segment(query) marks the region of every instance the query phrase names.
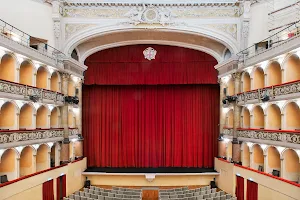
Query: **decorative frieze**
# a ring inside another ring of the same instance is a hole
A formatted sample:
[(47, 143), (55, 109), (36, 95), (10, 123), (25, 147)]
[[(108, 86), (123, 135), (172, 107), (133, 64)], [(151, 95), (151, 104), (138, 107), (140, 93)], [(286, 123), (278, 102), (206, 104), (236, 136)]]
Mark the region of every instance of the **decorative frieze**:
[(223, 135), (232, 136), (233, 136), (233, 128), (225, 128), (224, 126), (223, 131)]
[(63, 137), (64, 133), (63, 129), (49, 129), (45, 130), (31, 130), (25, 131), (27, 130), (6, 131), (8, 132), (2, 131), (0, 133), (0, 144), (4, 144), (17, 142), (34, 140), (43, 139), (48, 139), (52, 138)]
[(80, 134), (79, 133), (79, 132), (78, 128), (69, 128), (69, 136), (72, 136)]
[(252, 139), (265, 140), (281, 142), (296, 144), (300, 144), (300, 133), (298, 132), (289, 132), (279, 131), (273, 130), (275, 131), (258, 130), (254, 130), (248, 129), (250, 130), (244, 129), (239, 129), (241, 130), (237, 130), (238, 137), (241, 138), (248, 138)]

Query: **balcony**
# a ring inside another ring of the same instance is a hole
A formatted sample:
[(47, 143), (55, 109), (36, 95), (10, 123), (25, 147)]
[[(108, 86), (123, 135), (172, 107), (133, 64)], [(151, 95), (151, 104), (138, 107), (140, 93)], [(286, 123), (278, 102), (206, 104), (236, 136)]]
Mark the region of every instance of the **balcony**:
[(30, 96), (34, 96), (44, 103), (46, 103), (62, 105), (64, 104), (64, 95), (61, 93), (56, 92), (49, 90), (38, 88), (31, 86), (26, 85), (8, 81), (2, 80), (0, 80), (0, 92), (1, 96), (6, 98), (22, 100), (26, 100), (30, 99)]
[(233, 137), (233, 128), (224, 127), (223, 130), (223, 135), (228, 137), (229, 138)]
[(300, 81), (298, 80), (296, 81), (290, 82), (278, 85), (276, 85), (259, 89), (253, 90), (250, 91), (237, 94), (237, 103), (240, 105), (248, 104), (252, 104), (262, 102), (262, 98), (266, 96), (270, 97), (270, 101), (284, 100), (285, 99), (292, 98), (296, 98), (300, 97)]
[(284, 146), (292, 148), (299, 148), (300, 142), (300, 131), (281, 130), (277, 130), (257, 129), (244, 129), (240, 128), (238, 129), (237, 130), (238, 140), (243, 141), (245, 141), (257, 143), (265, 143), (271, 145)]

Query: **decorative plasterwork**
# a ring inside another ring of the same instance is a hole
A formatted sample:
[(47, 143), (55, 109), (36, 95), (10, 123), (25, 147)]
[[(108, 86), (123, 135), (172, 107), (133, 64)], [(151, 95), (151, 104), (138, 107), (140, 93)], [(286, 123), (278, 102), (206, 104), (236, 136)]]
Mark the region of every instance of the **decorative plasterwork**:
[(77, 134), (79, 134), (79, 130), (77, 128), (75, 129), (69, 129), (69, 136), (79, 135)]
[(233, 128), (223, 128), (223, 135), (233, 136)]
[(237, 8), (204, 8), (200, 9), (196, 8), (197, 9), (174, 9), (173, 13), (178, 17), (183, 18), (219, 18), (238, 17), (239, 15), (239, 9)]
[(261, 130), (237, 130), (238, 137), (256, 139), (263, 140), (267, 140), (274, 141), (290, 143), (295, 144), (300, 144), (300, 134), (288, 132), (280, 132), (272, 131), (272, 132)]
[(208, 25), (203, 25), (205, 26), (209, 28), (210, 28), (214, 29), (219, 30), (228, 34), (232, 37), (236, 39), (237, 39), (237, 24), (206, 24)]
[(65, 27), (65, 39), (67, 39), (77, 32), (81, 31), (88, 28), (97, 26), (97, 24), (66, 24)]
[(113, 9), (105, 8), (98, 8), (100, 9), (94, 8), (66, 8), (64, 11), (64, 17), (81, 18), (109, 18), (107, 19), (114, 18), (121, 18), (130, 10), (129, 8), (125, 9), (124, 8), (119, 9), (117, 8)]

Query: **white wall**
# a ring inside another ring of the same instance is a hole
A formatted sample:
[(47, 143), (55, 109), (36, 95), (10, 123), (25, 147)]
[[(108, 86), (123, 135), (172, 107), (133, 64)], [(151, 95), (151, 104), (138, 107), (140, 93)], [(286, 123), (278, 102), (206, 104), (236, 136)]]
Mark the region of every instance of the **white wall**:
[(0, 13), (0, 19), (1, 19), (32, 36), (40, 38), (47, 40), (49, 45), (54, 46), (54, 35), (52, 17), (52, 7), (50, 4), (42, 3), (37, 1), (31, 0), (1, 0)]

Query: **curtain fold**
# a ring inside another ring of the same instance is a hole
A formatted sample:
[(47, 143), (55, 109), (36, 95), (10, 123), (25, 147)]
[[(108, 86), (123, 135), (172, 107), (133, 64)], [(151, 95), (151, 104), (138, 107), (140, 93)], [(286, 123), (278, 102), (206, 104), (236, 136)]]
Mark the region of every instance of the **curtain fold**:
[(83, 123), (84, 153), (88, 161), (88, 166), (93, 167), (213, 167), (214, 162), (214, 158), (217, 154), (217, 144), (219, 116), (219, 85), (188, 85), (116, 86), (93, 86), (84, 86), (83, 91)]
[(50, 180), (46, 182), (44, 182), (42, 186), (43, 200), (54, 200), (53, 182), (53, 178), (52, 180)]
[(247, 181), (247, 200), (258, 200), (258, 184), (252, 181), (248, 180)]
[(244, 178), (240, 176), (236, 176), (236, 194), (237, 200), (244, 200)]
[(65, 197), (66, 197), (66, 187), (67, 189), (66, 184), (66, 175), (63, 175), (62, 178), (62, 196)]
[[(218, 62), (211, 56), (203, 52), (185, 48), (172, 46), (160, 45), (131, 45), (115, 48), (107, 49), (96, 53), (88, 57), (85, 62), (89, 69), (85, 73), (85, 84), (90, 85), (94, 84), (101, 85), (146, 85), (169, 84), (216, 84), (218, 75), (217, 70), (213, 68)], [(150, 61), (144, 58), (143, 51), (149, 46), (153, 47), (157, 52), (155, 59)]]
[(66, 175), (63, 175), (59, 177), (56, 180), (57, 188), (56, 186), (56, 190), (57, 196), (56, 194), (57, 200), (63, 199), (63, 197), (66, 197)]

